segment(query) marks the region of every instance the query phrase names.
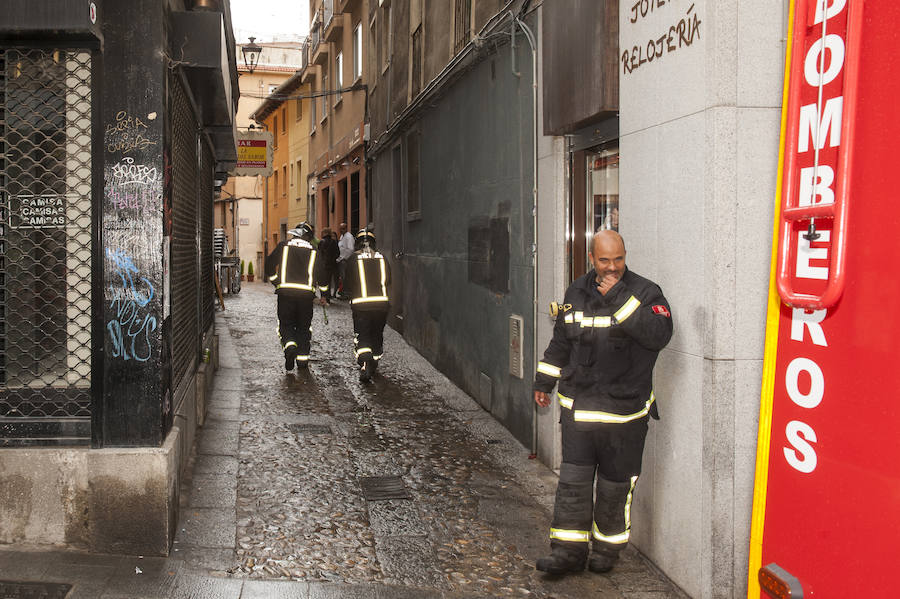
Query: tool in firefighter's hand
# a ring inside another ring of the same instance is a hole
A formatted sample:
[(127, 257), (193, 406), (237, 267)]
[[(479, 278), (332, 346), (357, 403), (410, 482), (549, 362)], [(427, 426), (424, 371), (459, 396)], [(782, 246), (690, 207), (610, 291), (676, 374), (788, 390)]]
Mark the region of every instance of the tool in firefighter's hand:
[(555, 301), (550, 302), (549, 312), (551, 317), (556, 317), (560, 311), (564, 312), (572, 308), (571, 304), (560, 304)]

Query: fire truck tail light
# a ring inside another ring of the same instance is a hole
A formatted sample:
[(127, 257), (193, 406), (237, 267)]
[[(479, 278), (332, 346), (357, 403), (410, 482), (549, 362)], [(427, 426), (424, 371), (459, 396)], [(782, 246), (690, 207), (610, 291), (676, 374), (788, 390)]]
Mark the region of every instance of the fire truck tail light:
[(758, 580), (763, 591), (770, 597), (774, 599), (802, 599), (804, 596), (802, 586), (799, 581), (793, 576), (773, 562), (759, 569)]

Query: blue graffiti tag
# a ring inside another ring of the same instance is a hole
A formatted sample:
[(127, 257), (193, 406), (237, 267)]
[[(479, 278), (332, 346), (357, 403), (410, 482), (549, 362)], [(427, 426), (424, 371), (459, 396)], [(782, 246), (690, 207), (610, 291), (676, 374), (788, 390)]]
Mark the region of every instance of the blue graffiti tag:
[[(144, 309), (154, 297), (154, 289), (152, 284), (147, 278), (139, 276), (138, 270), (130, 256), (120, 249), (116, 250), (107, 248), (107, 258), (115, 265), (118, 281), (114, 276), (109, 286), (110, 298), (110, 310), (116, 314), (106, 325), (111, 337), (113, 357), (120, 357), (126, 360), (146, 361), (151, 357), (152, 347), (150, 336), (158, 327), (157, 318)], [(144, 347), (137, 349), (139, 340)]]

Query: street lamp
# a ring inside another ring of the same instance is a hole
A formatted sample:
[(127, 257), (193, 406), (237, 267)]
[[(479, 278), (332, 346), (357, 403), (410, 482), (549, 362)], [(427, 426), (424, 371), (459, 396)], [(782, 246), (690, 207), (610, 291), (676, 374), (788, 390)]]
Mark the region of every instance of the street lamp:
[(257, 66), (262, 47), (255, 43), (255, 37), (249, 37), (250, 43), (242, 46), (241, 50), (244, 58), (245, 64), (249, 73), (252, 74)]

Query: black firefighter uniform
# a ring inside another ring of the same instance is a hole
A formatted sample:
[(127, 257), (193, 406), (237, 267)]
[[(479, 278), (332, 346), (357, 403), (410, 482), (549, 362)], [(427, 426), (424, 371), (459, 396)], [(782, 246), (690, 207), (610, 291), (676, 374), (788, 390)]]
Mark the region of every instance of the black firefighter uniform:
[(308, 241), (298, 238), (293, 238), (287, 241), (281, 241), (266, 259), (266, 276), (275, 287), (279, 325), (278, 331), (283, 351), (296, 347), (296, 362), (304, 366), (309, 361), (313, 305), (316, 289), (324, 293), (327, 289), (327, 283), (324, 279), (324, 269), (321, 261), (317, 260), (317, 252)]
[[(562, 462), (550, 535), (551, 545), (574, 555), (586, 555), (592, 541), (594, 551), (615, 556), (627, 544), (630, 533), (630, 511), (634, 488), (641, 469), (642, 454), (649, 416), (658, 419), (652, 383), (652, 372), (658, 353), (670, 340), (673, 328), (669, 304), (656, 284), (626, 269), (622, 278), (603, 296), (597, 289), (596, 272), (592, 271), (573, 282), (558, 313), (551, 342), (538, 365), (534, 389), (550, 393), (557, 383), (562, 425)], [(596, 501), (592, 501), (593, 482), (596, 478)]]
[(384, 256), (380, 252), (363, 251), (353, 253), (346, 266), (346, 273), (351, 303), (354, 331), (354, 350), (358, 365), (368, 370), (370, 375), (383, 355), (383, 332), (386, 322), (389, 306), (388, 288), (390, 284), (390, 268)]

